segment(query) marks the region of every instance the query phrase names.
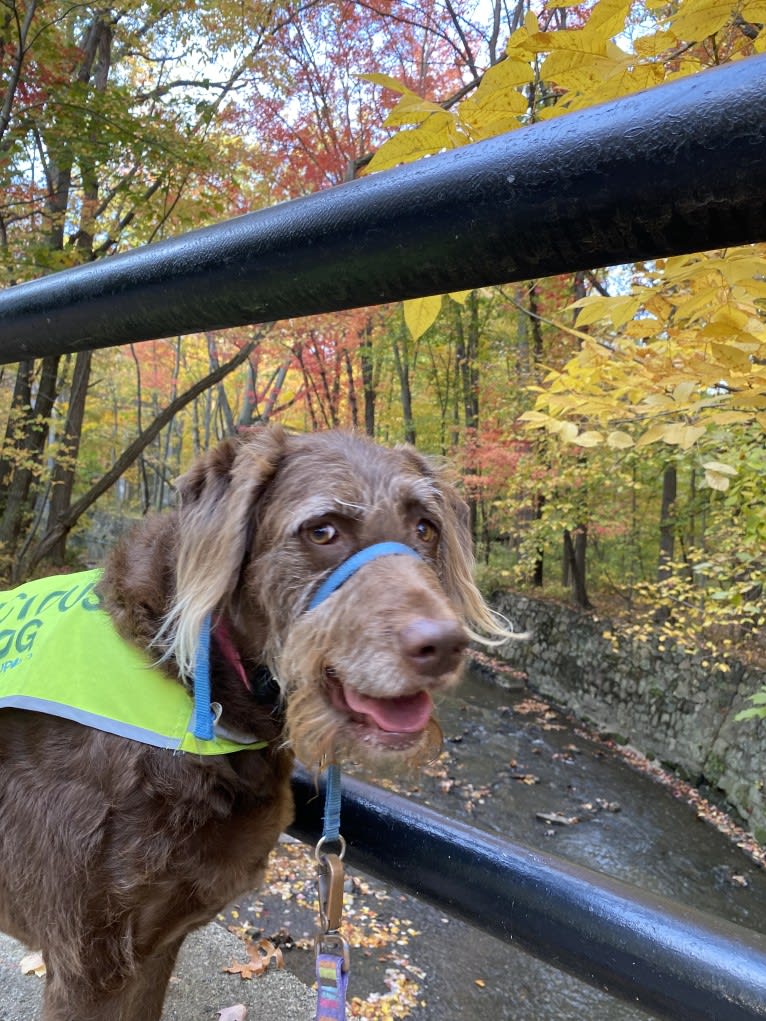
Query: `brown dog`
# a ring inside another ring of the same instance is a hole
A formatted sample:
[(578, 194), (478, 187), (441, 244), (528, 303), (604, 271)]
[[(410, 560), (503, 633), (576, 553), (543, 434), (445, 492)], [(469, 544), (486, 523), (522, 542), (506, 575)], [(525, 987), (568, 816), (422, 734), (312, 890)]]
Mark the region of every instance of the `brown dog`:
[[(503, 634), (472, 582), (466, 508), (435, 466), (410, 448), (384, 449), (361, 437), (339, 432), (295, 436), (272, 426), (223, 443), (198, 461), (179, 481), (180, 508), (142, 523), (121, 542), (107, 563), (98, 591), (119, 635), (141, 651), (140, 674), (158, 660), (175, 693), (191, 683), (201, 633), (211, 619), (210, 678), (219, 731), (237, 749), (220, 754), (173, 751), (42, 711), (0, 707), (0, 927), (33, 947), (42, 947), (47, 969), (43, 1021), (157, 1021), (178, 949), (187, 933), (211, 919), (226, 903), (259, 884), (269, 852), (291, 818), (290, 774), (294, 754), (311, 768), (348, 757), (396, 764), (420, 760), (438, 748), (439, 730), (432, 716), (432, 693), (457, 683), (469, 634)], [(385, 541), (408, 546), (367, 563), (311, 609), (318, 586), (354, 553)], [(92, 646), (82, 668), (102, 691), (130, 686)], [(97, 601), (79, 592), (79, 605), (90, 611)], [(49, 596), (67, 610), (74, 595)]]

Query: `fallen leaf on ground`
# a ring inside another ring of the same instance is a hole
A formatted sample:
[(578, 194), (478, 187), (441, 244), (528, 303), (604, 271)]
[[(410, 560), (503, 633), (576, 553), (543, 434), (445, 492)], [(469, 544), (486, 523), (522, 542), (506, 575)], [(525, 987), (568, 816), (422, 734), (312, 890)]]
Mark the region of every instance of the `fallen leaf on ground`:
[(574, 825), (580, 822), (579, 816), (565, 816), (555, 813), (549, 813), (537, 812), (535, 817), (542, 821), (553, 824), (568, 826)]
[(237, 1004), (218, 1011), (217, 1015), (221, 1021), (245, 1021), (247, 1013), (247, 1007), (242, 1004)]
[(261, 939), (255, 944), (247, 944), (246, 949), (249, 960), (245, 965), (234, 961), (228, 968), (222, 970), (227, 973), (238, 974), (244, 981), (263, 975), (268, 969), (270, 962), (274, 960), (278, 969), (284, 968), (284, 960), (281, 950), (268, 940)]
[(600, 808), (608, 812), (615, 813), (622, 811), (620, 803), (606, 800), (601, 798), (597, 798), (596, 803)]
[(516, 772), (510, 774), (510, 778), (514, 780), (520, 781), (528, 785), (533, 785), (539, 783), (540, 781), (539, 777), (531, 773), (524, 773)]
[(23, 975), (34, 974), (43, 978), (46, 974), (46, 968), (41, 951), (35, 951), (24, 956), (20, 963), (20, 968)]

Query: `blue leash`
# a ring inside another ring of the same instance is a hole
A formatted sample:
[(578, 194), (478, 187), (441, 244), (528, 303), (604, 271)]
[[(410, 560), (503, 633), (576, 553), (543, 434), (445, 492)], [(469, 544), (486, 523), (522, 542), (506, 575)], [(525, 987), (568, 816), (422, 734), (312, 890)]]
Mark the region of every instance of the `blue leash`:
[(214, 736), (213, 725), (213, 716), (211, 708), (210, 653), (211, 613), (203, 619), (195, 655), (194, 680), (193, 691), (194, 703), (192, 731), (195, 737), (204, 740), (212, 740)]
[(322, 839), (323, 842), (339, 842), (340, 834), (341, 779), (340, 766), (336, 763), (332, 763), (327, 767), (327, 771)]

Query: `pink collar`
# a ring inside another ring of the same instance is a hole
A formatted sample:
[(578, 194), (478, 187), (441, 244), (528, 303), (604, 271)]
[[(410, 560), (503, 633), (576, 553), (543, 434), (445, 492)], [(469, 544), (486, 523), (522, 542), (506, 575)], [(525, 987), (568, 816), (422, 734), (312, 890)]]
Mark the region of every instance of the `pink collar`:
[(252, 687), (243, 665), (241, 657), (233, 641), (228, 623), (222, 618), (216, 622), (214, 632), (217, 643), (226, 660), (233, 668), (248, 691), (252, 692)]

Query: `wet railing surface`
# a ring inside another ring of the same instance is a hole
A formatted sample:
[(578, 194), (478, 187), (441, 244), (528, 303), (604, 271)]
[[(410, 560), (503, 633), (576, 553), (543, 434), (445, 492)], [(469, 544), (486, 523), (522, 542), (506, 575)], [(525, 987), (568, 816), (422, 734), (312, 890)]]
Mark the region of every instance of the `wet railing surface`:
[(766, 56), (758, 56), (341, 186), (0, 292), (0, 361), (98, 347), (354, 307), (766, 239)]
[[(0, 292), (0, 358), (2, 362), (322, 312), (766, 239), (766, 56), (760, 56), (295, 201)], [(766, 1017), (766, 938), (636, 890), (600, 874), (445, 819), (402, 798), (351, 781), (346, 790), (343, 827), (352, 862), (551, 962), (669, 1018), (728, 1021)], [(298, 814), (293, 833), (314, 840), (320, 830), (314, 781), (298, 774), (295, 781)]]

